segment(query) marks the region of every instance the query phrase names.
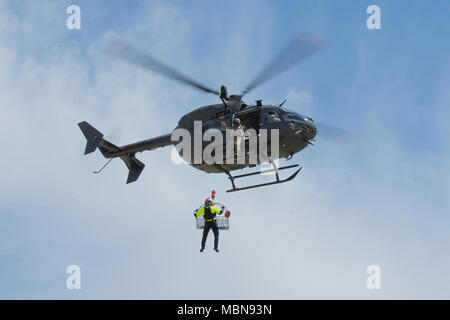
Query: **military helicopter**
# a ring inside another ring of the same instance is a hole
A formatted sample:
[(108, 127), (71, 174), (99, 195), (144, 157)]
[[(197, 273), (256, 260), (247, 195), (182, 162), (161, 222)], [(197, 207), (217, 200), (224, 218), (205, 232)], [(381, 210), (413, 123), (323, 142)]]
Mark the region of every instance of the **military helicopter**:
[[(221, 86), (220, 90), (214, 90), (205, 86), (157, 60), (150, 55), (121, 40), (117, 40), (108, 47), (107, 53), (128, 63), (162, 75), (205, 92), (219, 96), (221, 103), (204, 106), (194, 110), (182, 116), (174, 130), (182, 128), (192, 132), (194, 128), (194, 121), (202, 121), (202, 135), (207, 129), (215, 128), (225, 133), (226, 128), (232, 128), (236, 121), (247, 129), (251, 128), (260, 133), (261, 129), (271, 130), (275, 129), (279, 130), (279, 152), (276, 159), (270, 158), (272, 168), (233, 176), (229, 173), (235, 170), (253, 167), (262, 163), (252, 164), (247, 160), (243, 163), (224, 164), (187, 161), (195, 168), (210, 173), (226, 173), (233, 187), (226, 192), (233, 192), (287, 182), (293, 180), (302, 168), (297, 164), (277, 168), (274, 161), (283, 158), (289, 160), (292, 156), (312, 143), (317, 133), (317, 126), (311, 118), (282, 107), (286, 100), (278, 105), (264, 105), (260, 99), (253, 104), (246, 104), (242, 99), (245, 94), (312, 55), (325, 46), (325, 42), (308, 34), (300, 34), (248, 84), (241, 94), (228, 95), (226, 86)], [(120, 158), (130, 170), (126, 183), (131, 183), (138, 179), (145, 165), (135, 157), (136, 153), (173, 145), (170, 133), (149, 139), (119, 147), (104, 139), (103, 134), (88, 123), (84, 121), (77, 124), (87, 140), (85, 154), (92, 153), (98, 148), (105, 158), (111, 159), (99, 170), (93, 173), (99, 173), (113, 158)], [(267, 172), (275, 172), (275, 181), (236, 188), (235, 179), (258, 175)], [(290, 176), (284, 179), (280, 179), (278, 172), (283, 170), (297, 168)], [(347, 134), (345, 130), (327, 126), (326, 128), (341, 136)], [(269, 138), (268, 145), (272, 144)], [(205, 148), (204, 142), (201, 148)]]

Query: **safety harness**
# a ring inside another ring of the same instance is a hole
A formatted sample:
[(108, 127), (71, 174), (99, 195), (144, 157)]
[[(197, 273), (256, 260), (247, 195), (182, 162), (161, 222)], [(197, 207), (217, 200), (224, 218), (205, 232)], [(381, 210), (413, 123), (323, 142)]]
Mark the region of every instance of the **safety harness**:
[(204, 217), (205, 221), (209, 221), (208, 222), (216, 220), (216, 214), (213, 214), (211, 211), (210, 206), (205, 206), (204, 209)]

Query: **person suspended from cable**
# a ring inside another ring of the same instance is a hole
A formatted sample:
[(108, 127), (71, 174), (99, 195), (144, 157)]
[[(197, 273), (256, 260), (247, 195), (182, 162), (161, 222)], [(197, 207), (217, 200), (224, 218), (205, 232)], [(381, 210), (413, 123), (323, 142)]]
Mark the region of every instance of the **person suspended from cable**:
[[(219, 234), (219, 228), (217, 224), (217, 216), (222, 214), (226, 208), (222, 205), (220, 210), (215, 206), (211, 198), (207, 198), (205, 201), (203, 206), (198, 209), (194, 211), (194, 215), (196, 218), (201, 217), (205, 218), (204, 219), (203, 234), (201, 242), (201, 247), (200, 252), (204, 252), (207, 237), (210, 229), (212, 229), (214, 236), (214, 251), (219, 252), (218, 248)], [(212, 198), (213, 200), (216, 194), (215, 189), (212, 192)], [(229, 210), (226, 213), (227, 219), (229, 216)]]

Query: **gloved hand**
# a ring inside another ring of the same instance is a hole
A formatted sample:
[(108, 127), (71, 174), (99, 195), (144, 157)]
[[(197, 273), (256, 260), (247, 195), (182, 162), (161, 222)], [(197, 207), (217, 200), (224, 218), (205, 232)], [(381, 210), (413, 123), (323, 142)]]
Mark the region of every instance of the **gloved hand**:
[(223, 211), (225, 208), (225, 206), (222, 205), (221, 208)]
[(195, 212), (193, 214), (196, 219), (197, 217), (197, 211), (193, 211)]

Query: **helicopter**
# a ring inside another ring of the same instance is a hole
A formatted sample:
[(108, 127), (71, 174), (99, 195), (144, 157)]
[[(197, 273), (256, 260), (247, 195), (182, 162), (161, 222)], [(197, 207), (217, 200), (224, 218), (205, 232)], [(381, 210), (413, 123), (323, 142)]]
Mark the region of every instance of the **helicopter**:
[[(146, 53), (121, 40), (114, 41), (107, 49), (108, 54), (130, 64), (162, 75), (207, 93), (217, 95), (222, 102), (200, 107), (182, 116), (173, 132), (119, 147), (104, 139), (102, 133), (85, 121), (77, 123), (87, 141), (84, 155), (91, 153), (98, 148), (104, 157), (110, 159), (100, 170), (93, 173), (99, 173), (113, 158), (120, 158), (125, 164), (129, 170), (126, 184), (136, 181), (146, 165), (136, 158), (136, 153), (174, 145), (171, 134), (180, 128), (193, 132), (195, 123), (201, 120), (201, 128), (202, 134), (212, 128), (220, 131), (225, 135), (226, 130), (233, 127), (236, 123), (247, 129), (253, 129), (258, 136), (264, 130), (278, 130), (279, 134), (278, 146), (280, 152), (269, 158), (272, 168), (233, 176), (231, 172), (240, 169), (253, 167), (261, 164), (263, 160), (258, 159), (256, 164), (249, 162), (247, 157), (243, 163), (211, 163), (186, 161), (195, 168), (210, 173), (225, 173), (231, 182), (232, 188), (226, 192), (232, 192), (288, 182), (294, 179), (302, 168), (299, 164), (277, 167), (275, 161), (282, 158), (289, 160), (297, 153), (312, 144), (318, 131), (317, 126), (313, 119), (283, 107), (285, 100), (278, 105), (264, 105), (261, 100), (256, 100), (254, 104), (247, 104), (241, 99), (250, 91), (302, 61), (311, 56), (326, 46), (325, 42), (309, 34), (300, 34), (245, 87), (241, 94), (228, 94), (226, 86), (222, 85), (220, 90), (214, 90), (196, 81), (163, 63)], [(235, 179), (263, 174), (269, 172), (275, 172), (275, 181), (240, 187), (236, 186)], [(285, 179), (280, 179), (279, 171), (296, 168), (294, 172)], [(328, 126), (324, 127), (342, 136), (348, 134), (345, 130)], [(273, 144), (270, 138), (267, 142), (267, 147)], [(178, 153), (183, 157), (183, 151), (177, 149)], [(247, 138), (245, 146), (250, 146)], [(202, 150), (207, 146), (202, 142)]]

